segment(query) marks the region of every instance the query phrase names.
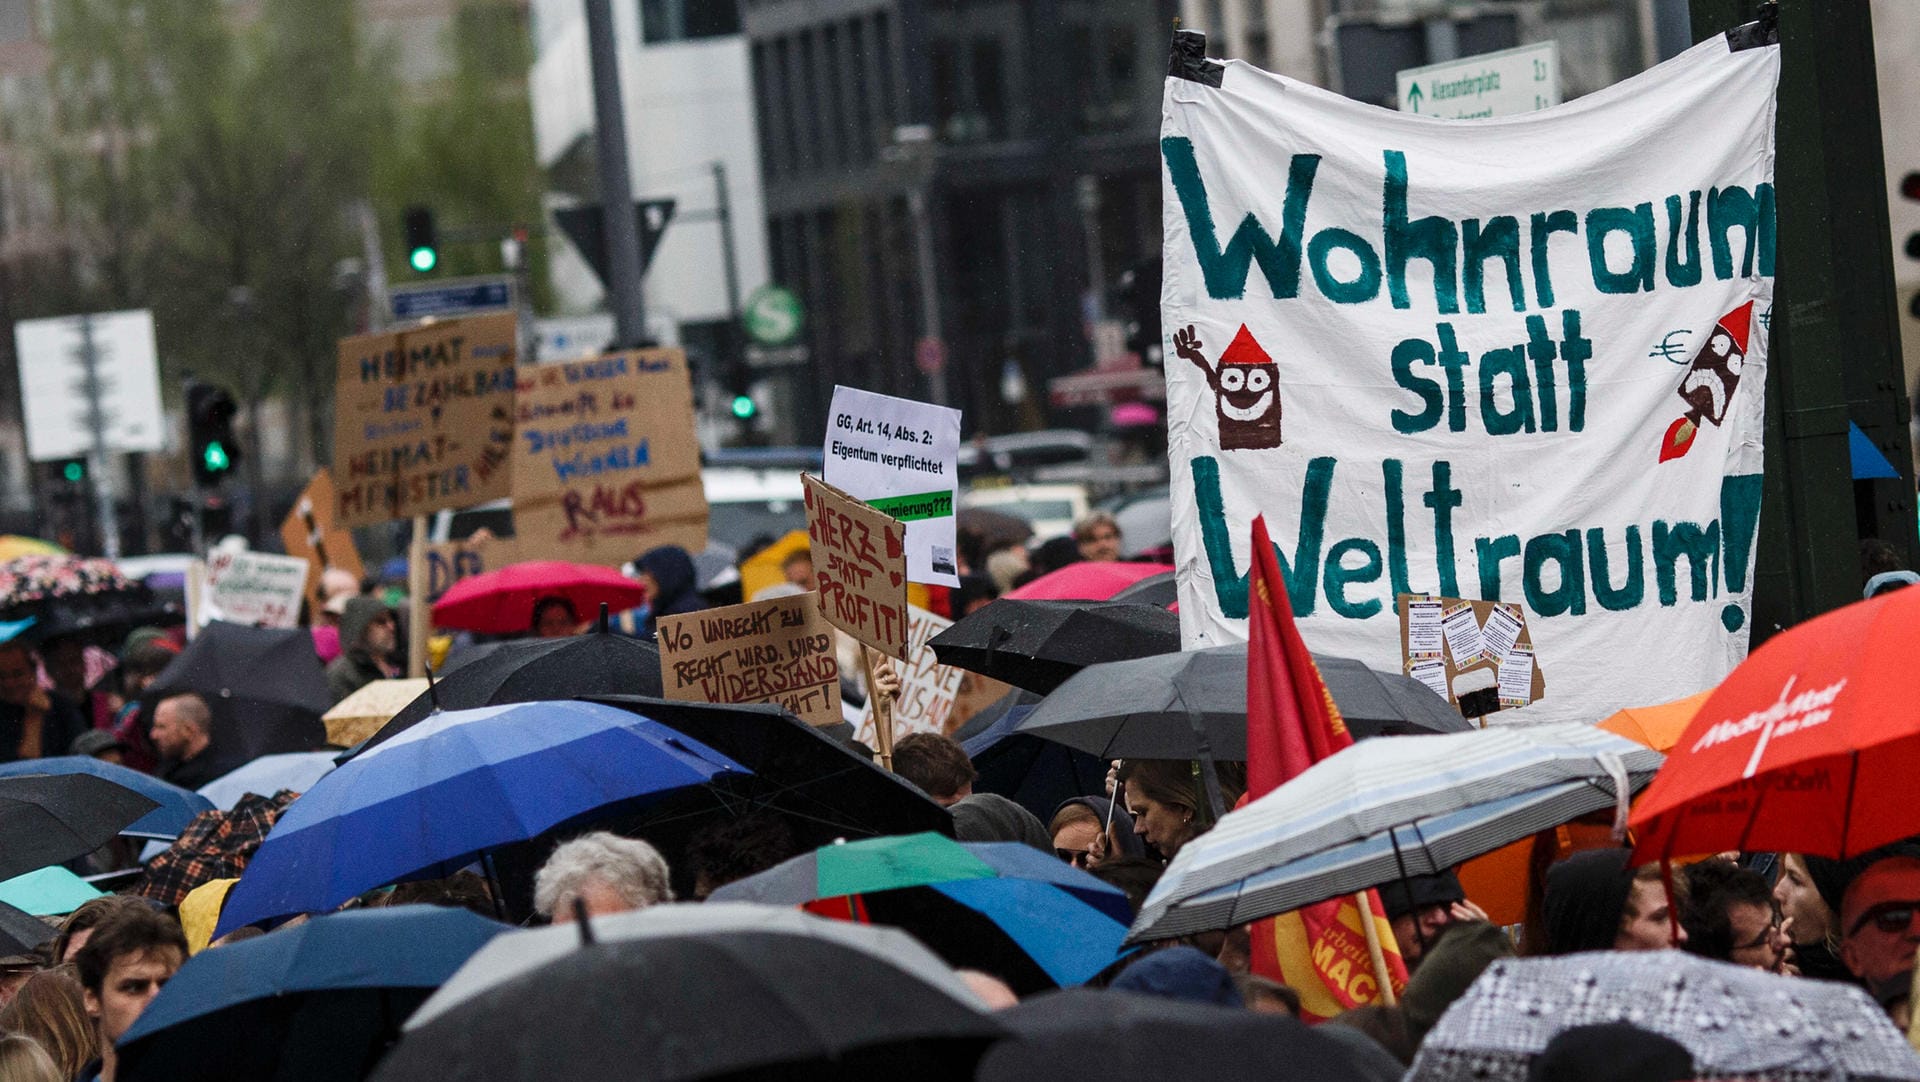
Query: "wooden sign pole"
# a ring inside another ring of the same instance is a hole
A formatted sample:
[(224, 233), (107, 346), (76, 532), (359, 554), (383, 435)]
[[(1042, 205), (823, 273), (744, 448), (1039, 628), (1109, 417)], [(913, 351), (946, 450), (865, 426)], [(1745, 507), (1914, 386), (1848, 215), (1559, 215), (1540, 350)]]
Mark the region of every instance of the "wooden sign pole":
[(429, 587), (428, 544), (428, 515), (415, 515), (412, 520), (412, 535), (409, 552), (408, 571), (409, 618), (408, 625), (408, 676), (416, 678), (425, 677), (428, 632), (431, 618), (427, 595)]
[(885, 769), (892, 771), (893, 731), (893, 703), (890, 697), (881, 695), (878, 691), (878, 666), (883, 663), (880, 652), (869, 646), (862, 646), (862, 656), (867, 685), (867, 691), (875, 732), (876, 750)]

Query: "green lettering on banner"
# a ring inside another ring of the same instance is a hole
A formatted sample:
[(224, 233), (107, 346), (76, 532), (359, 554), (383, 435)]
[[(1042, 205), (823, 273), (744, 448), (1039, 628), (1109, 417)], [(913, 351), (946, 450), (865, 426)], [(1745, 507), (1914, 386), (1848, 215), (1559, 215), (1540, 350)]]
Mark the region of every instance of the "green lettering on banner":
[(1691, 600), (1704, 601), (1710, 588), (1716, 587), (1720, 527), (1717, 519), (1704, 529), (1697, 523), (1655, 521), (1652, 535), (1657, 587), (1661, 604), (1670, 607), (1678, 603), (1677, 564), (1682, 557), (1688, 561)]
[[(1721, 536), (1724, 546), (1723, 568), (1725, 588), (1731, 594), (1742, 592), (1747, 588), (1751, 552), (1762, 500), (1762, 474), (1723, 476), (1721, 494)], [(1722, 609), (1722, 624), (1729, 631), (1737, 631), (1744, 623), (1745, 615), (1738, 605), (1730, 603)]]
[(949, 517), (953, 515), (953, 494), (951, 490), (937, 490), (930, 492), (910, 495), (881, 497), (865, 501), (870, 506), (899, 521), (906, 522)]
[[(1380, 578), (1383, 565), (1380, 547), (1373, 541), (1361, 538), (1349, 538), (1338, 542), (1329, 549), (1324, 570), (1326, 598), (1335, 614), (1348, 619), (1365, 619), (1378, 614), (1382, 608), (1382, 602), (1376, 598), (1354, 603), (1347, 598), (1345, 587), (1351, 583), (1375, 582)], [(1361, 556), (1360, 566), (1348, 568), (1344, 559), (1350, 552)]]
[(1432, 266), (1436, 305), (1441, 313), (1451, 314), (1459, 311), (1455, 274), (1457, 262), (1457, 230), (1453, 221), (1435, 215), (1409, 221), (1409, 180), (1405, 153), (1387, 149), (1383, 154), (1385, 166), (1383, 212), (1387, 278), (1392, 305), (1399, 310), (1412, 307), (1406, 281), (1407, 263), (1414, 259), (1426, 259)]
[[(1543, 616), (1582, 615), (1586, 612), (1585, 596), (1586, 584), (1582, 560), (1581, 535), (1577, 529), (1563, 533), (1540, 535), (1527, 540), (1523, 560), (1523, 591), (1529, 608)], [(1558, 585), (1550, 591), (1545, 585), (1545, 568), (1549, 562), (1557, 565)]]
[(1644, 562), (1641, 546), (1641, 531), (1637, 525), (1629, 525), (1624, 533), (1627, 562), (1626, 582), (1617, 589), (1612, 585), (1609, 566), (1610, 559), (1603, 529), (1593, 527), (1587, 533), (1589, 575), (1595, 598), (1601, 607), (1609, 611), (1624, 611), (1641, 605), (1645, 597)]
[(1244, 296), (1251, 264), (1257, 263), (1276, 299), (1290, 299), (1298, 294), (1303, 232), (1308, 204), (1321, 156), (1300, 154), (1292, 156), (1282, 214), (1282, 232), (1277, 241), (1268, 234), (1252, 211), (1245, 215), (1224, 249), (1220, 247), (1208, 197), (1189, 138), (1167, 137), (1160, 142), (1169, 177), (1183, 208), (1194, 249), (1210, 298), (1235, 299)]
[(1549, 244), (1553, 232), (1565, 232), (1578, 235), (1579, 219), (1571, 210), (1562, 209), (1548, 213), (1536, 213), (1531, 216), (1530, 235), (1532, 261), (1538, 307), (1552, 308), (1555, 304), (1550, 271)]
[[(1666, 276), (1670, 285), (1684, 288), (1698, 285), (1702, 279), (1702, 268), (1698, 230), (1701, 194), (1698, 190), (1689, 192), (1688, 208), (1684, 228), (1681, 219), (1681, 201), (1678, 195), (1667, 196), (1666, 203), (1670, 239), (1666, 257)], [(1685, 259), (1681, 258), (1681, 245), (1677, 239), (1685, 237)]]
[[(1218, 604), (1226, 618), (1245, 619), (1248, 613), (1249, 574), (1240, 573), (1235, 565), (1220, 482), (1219, 463), (1211, 456), (1195, 456), (1190, 465), (1203, 542)], [(1293, 561), (1275, 543), (1274, 547), (1296, 618), (1311, 616), (1316, 606), (1321, 548), (1335, 464), (1333, 457), (1321, 456), (1309, 461), (1300, 514), (1300, 526)]]
[(1760, 276), (1774, 276), (1775, 243), (1774, 192), (1771, 184), (1761, 183), (1753, 193), (1736, 186), (1709, 189), (1708, 198), (1708, 224), (1715, 274), (1721, 281), (1733, 277), (1732, 255), (1729, 234), (1735, 227), (1742, 230), (1746, 239), (1739, 273), (1742, 278), (1752, 275), (1757, 249)]
[[(1642, 203), (1631, 210), (1614, 207), (1597, 208), (1589, 212), (1586, 219), (1588, 253), (1593, 281), (1601, 293), (1624, 294), (1653, 290), (1656, 255), (1655, 229), (1651, 203)], [(1614, 271), (1607, 260), (1606, 239), (1615, 232), (1625, 234), (1631, 241), (1633, 257), (1630, 267), (1624, 271)]]
[(1486, 311), (1484, 280), (1486, 260), (1497, 259), (1504, 263), (1511, 302), (1515, 312), (1523, 312), (1526, 306), (1525, 289), (1520, 263), (1517, 218), (1503, 215), (1491, 218), (1484, 225), (1477, 219), (1467, 219), (1463, 224), (1462, 243), (1463, 275), (1468, 313), (1480, 314)]

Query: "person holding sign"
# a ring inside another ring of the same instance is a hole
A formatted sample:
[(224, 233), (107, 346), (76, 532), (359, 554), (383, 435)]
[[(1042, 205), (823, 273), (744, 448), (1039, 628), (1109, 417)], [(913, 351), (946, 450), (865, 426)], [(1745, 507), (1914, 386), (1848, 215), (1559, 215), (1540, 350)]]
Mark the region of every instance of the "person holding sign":
[(638, 579), (648, 590), (648, 614), (643, 629), (643, 636), (652, 637), (657, 633), (657, 622), (661, 617), (679, 615), (702, 610), (706, 607), (697, 590), (697, 575), (691, 556), (680, 546), (667, 545), (654, 548), (640, 555), (634, 562)]

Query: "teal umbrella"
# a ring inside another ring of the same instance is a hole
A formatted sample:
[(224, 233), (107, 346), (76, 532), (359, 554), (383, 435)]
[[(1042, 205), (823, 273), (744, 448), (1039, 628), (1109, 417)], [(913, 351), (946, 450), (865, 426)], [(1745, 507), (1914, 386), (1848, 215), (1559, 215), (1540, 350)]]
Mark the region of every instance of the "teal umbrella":
[(35, 916), (65, 915), (86, 902), (104, 894), (65, 868), (58, 865), (52, 865), (0, 882), (0, 901)]

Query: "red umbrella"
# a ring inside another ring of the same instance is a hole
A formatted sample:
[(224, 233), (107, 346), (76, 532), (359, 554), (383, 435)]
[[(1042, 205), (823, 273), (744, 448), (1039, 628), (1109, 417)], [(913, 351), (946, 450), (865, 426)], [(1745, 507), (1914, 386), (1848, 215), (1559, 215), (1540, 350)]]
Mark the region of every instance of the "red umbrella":
[(645, 587), (610, 568), (556, 561), (536, 561), (512, 565), (459, 581), (432, 606), (433, 621), (438, 627), (496, 634), (522, 632), (530, 629), (533, 605), (537, 599), (549, 596), (565, 597), (583, 619), (594, 615), (603, 601), (615, 612), (635, 607), (646, 599)]
[(1920, 667), (1913, 661), (1920, 646), (1920, 588), (1848, 605), (1776, 635), (1737, 668), (1706, 699), (1635, 808), (1631, 822), (1639, 837), (1636, 855), (1643, 859), (1740, 849), (1787, 851), (1848, 858), (1920, 831), (1920, 811), (1909, 788), (1920, 774)]
[(1083, 561), (1050, 572), (1004, 594), (1006, 598), (1037, 600), (1083, 600), (1102, 601), (1111, 599), (1116, 593), (1140, 580), (1173, 570), (1173, 565), (1129, 562)]

